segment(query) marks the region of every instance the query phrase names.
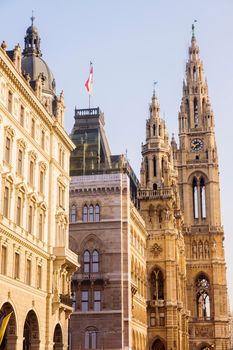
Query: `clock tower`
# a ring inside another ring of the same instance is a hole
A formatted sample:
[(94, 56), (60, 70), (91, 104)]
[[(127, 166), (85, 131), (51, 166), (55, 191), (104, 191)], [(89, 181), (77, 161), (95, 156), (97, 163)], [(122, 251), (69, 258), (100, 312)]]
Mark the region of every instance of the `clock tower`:
[(191, 44), (189, 48), (189, 58), (186, 65), (186, 77), (183, 84), (183, 94), (179, 116), (179, 138), (180, 144), (178, 152), (174, 148), (174, 156), (177, 162), (181, 207), (184, 217), (183, 233), (185, 241), (187, 276), (187, 290), (188, 308), (191, 312), (189, 327), (190, 350), (196, 350), (210, 348), (225, 350), (229, 349), (227, 292), (226, 279), (226, 269), (223, 244), (224, 234), (221, 224), (219, 172), (217, 151), (214, 126), (214, 117), (208, 93), (208, 85), (204, 75), (203, 64), (199, 56), (199, 49), (196, 39), (193, 26)]

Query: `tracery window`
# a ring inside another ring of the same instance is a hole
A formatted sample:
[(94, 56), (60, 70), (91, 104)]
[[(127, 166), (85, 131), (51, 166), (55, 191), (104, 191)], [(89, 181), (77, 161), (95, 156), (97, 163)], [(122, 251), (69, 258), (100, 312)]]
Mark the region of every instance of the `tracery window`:
[(71, 223), (75, 223), (77, 220), (77, 210), (76, 205), (72, 205), (71, 210)]
[(94, 222), (94, 209), (93, 205), (90, 205), (89, 208), (89, 222)]
[(157, 164), (156, 157), (153, 157), (153, 170), (154, 176), (157, 176)]
[(205, 185), (205, 181), (203, 177), (200, 180), (200, 193), (201, 209), (201, 216), (202, 218), (206, 218), (206, 196)]
[(194, 219), (200, 219), (198, 218), (205, 219), (206, 219), (206, 191), (205, 180), (202, 176), (199, 180), (195, 177), (194, 177), (192, 182), (193, 202), (193, 211)]
[(100, 220), (100, 208), (99, 204), (97, 204), (94, 206), (93, 204), (89, 205), (89, 206), (85, 204), (83, 207), (83, 222), (99, 222)]
[(88, 209), (87, 205), (84, 205), (83, 210), (83, 222), (88, 222)]
[(201, 273), (196, 280), (196, 303), (197, 317), (201, 319), (205, 319), (206, 320), (210, 318), (210, 285), (209, 281), (207, 277), (204, 273)]
[(156, 300), (160, 299), (164, 299), (164, 286), (163, 275), (162, 271), (158, 268), (156, 268), (152, 271), (151, 276), (151, 285), (152, 299)]
[(85, 250), (83, 255), (84, 269), (84, 273), (89, 273), (90, 271), (90, 254), (88, 250)]
[(92, 254), (92, 272), (99, 272), (99, 254), (97, 250), (94, 250)]
[(100, 221), (100, 206), (97, 204), (96, 203), (95, 210), (95, 221), (98, 222)]
[(196, 177), (194, 177), (192, 185), (193, 191), (193, 205), (194, 219), (197, 219), (199, 217), (198, 210), (198, 198), (197, 181)]
[(194, 121), (195, 127), (197, 127), (199, 122), (198, 117), (198, 102), (196, 96), (194, 99)]

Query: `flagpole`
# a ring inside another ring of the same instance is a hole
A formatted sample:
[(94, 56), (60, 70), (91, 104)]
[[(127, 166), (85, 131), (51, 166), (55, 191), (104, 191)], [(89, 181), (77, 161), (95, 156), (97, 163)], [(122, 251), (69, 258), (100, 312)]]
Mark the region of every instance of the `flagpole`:
[(89, 93), (89, 108), (90, 110), (91, 100), (91, 95)]

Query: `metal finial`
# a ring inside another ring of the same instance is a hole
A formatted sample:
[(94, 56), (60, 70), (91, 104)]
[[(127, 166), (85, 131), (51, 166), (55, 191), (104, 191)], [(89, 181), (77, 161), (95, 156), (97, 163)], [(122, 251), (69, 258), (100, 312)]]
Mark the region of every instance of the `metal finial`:
[(32, 17), (30, 18), (32, 23), (30, 24), (33, 26), (35, 18), (34, 16), (33, 9), (32, 12)]
[(158, 83), (158, 81), (154, 81), (153, 86), (153, 96), (155, 96), (155, 88)]
[(198, 20), (194, 20), (194, 23), (192, 25), (192, 37), (195, 37), (195, 24), (197, 21)]

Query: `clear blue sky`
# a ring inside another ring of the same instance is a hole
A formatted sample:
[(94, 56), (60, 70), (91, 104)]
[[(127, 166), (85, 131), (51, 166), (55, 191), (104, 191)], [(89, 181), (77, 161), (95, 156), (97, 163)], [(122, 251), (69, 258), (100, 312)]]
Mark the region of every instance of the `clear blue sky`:
[(206, 75), (208, 79), (210, 97), (214, 111), (220, 164), (222, 211), (222, 217), (225, 228), (225, 249), (228, 268), (228, 278), (231, 303), (233, 306), (233, 234), (232, 225), (233, 207), (232, 203), (233, 193), (233, 155), (232, 151), (233, 115), (233, 0), (198, 0), (194, 1), (180, 0), (84, 0), (80, 1), (76, 0), (0, 0), (1, 19), (0, 24), (0, 41), (5, 40), (9, 49), (19, 42), (22, 46), (26, 29), (30, 23), (31, 10), (34, 10), (36, 21), (41, 37), (41, 46), (44, 58), (55, 75), (58, 91), (64, 89), (66, 105), (66, 128), (69, 133), (73, 124), (73, 112), (75, 105), (79, 108), (86, 108), (88, 104), (88, 96), (83, 85), (88, 75), (90, 59), (94, 64), (94, 95), (92, 99), (92, 106), (99, 106), (105, 112), (106, 130), (111, 149), (113, 154), (125, 153), (126, 148), (132, 165), (138, 175), (141, 160), (140, 147), (145, 137), (145, 121), (148, 115), (148, 104), (152, 95), (153, 81), (158, 81), (157, 92), (161, 107), (161, 115), (165, 117), (170, 134), (177, 131), (178, 124), (177, 117), (180, 104), (187, 51), (191, 36), (191, 25), (194, 19), (198, 20), (196, 34), (200, 48)]

